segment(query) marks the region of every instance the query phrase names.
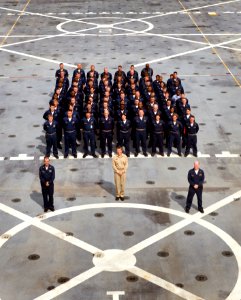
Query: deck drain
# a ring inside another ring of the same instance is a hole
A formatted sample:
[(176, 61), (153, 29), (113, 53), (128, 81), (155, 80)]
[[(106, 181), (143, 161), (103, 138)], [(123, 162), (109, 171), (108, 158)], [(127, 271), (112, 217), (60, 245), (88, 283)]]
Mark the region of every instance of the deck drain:
[(239, 201), (241, 198), (241, 197), (237, 197), (239, 198), (234, 198), (234, 201)]
[(40, 110), (44, 110), (44, 108), (43, 107), (39, 107), (36, 109)]
[(4, 239), (9, 239), (11, 236), (8, 234), (4, 234), (0, 237)]
[(232, 135), (232, 133), (228, 132), (226, 132), (225, 135)]
[(202, 274), (197, 275), (195, 278), (197, 281), (205, 282), (204, 281), (208, 280), (207, 276)]
[(36, 124), (32, 126), (36, 128), (39, 127), (41, 126), (37, 124)]
[(176, 167), (168, 167), (168, 170), (176, 170)]
[(95, 213), (94, 215), (95, 217), (100, 218), (104, 216), (104, 214), (102, 213)]
[(16, 119), (21, 119), (23, 117), (21, 116), (16, 116)]
[(150, 184), (151, 185), (155, 184), (155, 181), (148, 180), (147, 182), (146, 180), (146, 184)]
[(43, 93), (41, 94), (43, 95), (47, 95), (49, 94), (45, 92)]
[(180, 288), (184, 288), (184, 285), (181, 283), (176, 283), (175, 285)]
[(71, 279), (67, 277), (59, 277), (57, 280), (57, 282), (61, 284), (65, 283)]
[(168, 257), (169, 255), (169, 253), (165, 251), (160, 251), (156, 254), (160, 257)]
[(76, 199), (76, 197), (71, 197), (67, 198), (67, 201), (75, 201)]
[(236, 106), (230, 106), (230, 108), (236, 108)]
[(34, 148), (36, 146), (34, 145), (27, 145), (28, 148)]
[(27, 169), (23, 169), (19, 171), (22, 173), (25, 173), (29, 171)]
[(207, 124), (205, 123), (199, 123), (200, 126), (205, 126)]
[(29, 100), (23, 100), (20, 102), (25, 103), (29, 102), (27, 101)]
[(133, 236), (134, 234), (134, 232), (132, 231), (126, 231), (122, 233), (126, 236)]
[(198, 106), (192, 106), (192, 108), (198, 108)]
[(73, 236), (75, 235), (71, 232), (66, 232), (66, 234), (65, 232), (66, 236)]
[(101, 181), (97, 182), (95, 182), (95, 184), (100, 185), (102, 185), (104, 183)]
[(11, 134), (13, 135), (8, 135), (9, 138), (15, 138), (17, 136), (15, 135)]
[(55, 286), (51, 286), (47, 287), (47, 290), (49, 291), (55, 289)]
[(71, 172), (75, 172), (78, 171), (78, 168), (71, 168), (70, 170)]
[(232, 251), (222, 251), (222, 255), (226, 257), (230, 257), (234, 255)]
[(215, 114), (215, 116), (219, 117), (223, 115), (221, 114)]
[(212, 101), (214, 99), (212, 98), (207, 98), (208, 101)]
[(13, 94), (9, 93), (4, 94), (7, 96), (11, 96)]
[(191, 230), (188, 230), (184, 231), (184, 234), (190, 236), (194, 235), (195, 233), (195, 232)]
[(127, 276), (126, 279), (128, 282), (137, 282), (138, 281), (138, 277), (133, 275), (129, 275), (131, 276)]
[(21, 201), (21, 199), (19, 198), (15, 198), (11, 200), (12, 202), (17, 203)]
[(228, 92), (226, 91), (221, 91), (222, 94), (223, 92), (223, 94)]
[(214, 146), (214, 144), (212, 143), (207, 143), (208, 146)]
[(226, 168), (222, 166), (217, 167), (218, 170), (226, 170)]
[(177, 195), (176, 194), (175, 199), (179, 200), (183, 200), (187, 198), (186, 197), (182, 195)]
[(28, 89), (31, 89), (33, 87), (31, 86), (27, 86)]
[(212, 212), (208, 215), (213, 216), (218, 216), (218, 213), (216, 212)]
[(28, 256), (28, 259), (31, 260), (37, 260), (41, 257), (37, 254), (32, 254)]

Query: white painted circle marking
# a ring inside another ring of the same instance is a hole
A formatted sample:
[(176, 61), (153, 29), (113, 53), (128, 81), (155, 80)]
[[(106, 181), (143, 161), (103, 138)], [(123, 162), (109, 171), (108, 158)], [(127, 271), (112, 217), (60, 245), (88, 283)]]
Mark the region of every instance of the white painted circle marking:
[(154, 25), (151, 23), (147, 21), (140, 19), (125, 18), (121, 18), (121, 19), (130, 21), (130, 23), (133, 22), (138, 22), (143, 23), (147, 25), (147, 28), (143, 30), (135, 30), (118, 27), (119, 28), (115, 28), (115, 23), (111, 24), (96, 24), (96, 27), (93, 27), (79, 30), (75, 31), (69, 31), (63, 28), (65, 24), (74, 23), (78, 23), (79, 20), (80, 21), (85, 21), (85, 24), (93, 25), (93, 23), (88, 23), (88, 20), (103, 20), (107, 19), (114, 20), (120, 20), (120, 18), (116, 17), (93, 17), (89, 18), (85, 18), (76, 20), (68, 20), (61, 23), (56, 26), (56, 29), (61, 32), (68, 34), (76, 34), (81, 33), (81, 34), (98, 36), (101, 34), (97, 33), (85, 33), (88, 31), (105, 28), (115, 29), (120, 31), (122, 30), (128, 32), (122, 33), (116, 33), (111, 35), (116, 36), (126, 36), (140, 33), (141, 34), (149, 31), (153, 29)]
[(97, 267), (101, 268), (103, 271), (116, 272), (120, 272), (132, 267), (135, 266), (136, 262), (136, 257), (132, 254), (126, 252), (122, 250), (116, 249), (109, 249), (95, 254), (93, 258), (93, 264)]

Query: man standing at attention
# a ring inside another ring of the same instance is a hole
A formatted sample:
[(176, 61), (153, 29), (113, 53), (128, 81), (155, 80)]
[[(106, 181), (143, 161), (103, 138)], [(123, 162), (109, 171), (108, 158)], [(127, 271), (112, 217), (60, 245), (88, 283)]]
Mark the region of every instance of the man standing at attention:
[(119, 199), (124, 202), (125, 188), (126, 177), (126, 173), (128, 166), (128, 159), (126, 155), (124, 154), (121, 146), (117, 146), (117, 153), (112, 159), (112, 165), (114, 172), (114, 180), (116, 188), (116, 196), (115, 200), (118, 201)]
[(198, 209), (201, 213), (205, 213), (204, 212), (202, 205), (202, 197), (203, 185), (205, 177), (204, 172), (203, 170), (198, 167), (200, 167), (200, 163), (197, 161), (195, 161), (194, 164), (194, 168), (190, 170), (189, 170), (188, 174), (189, 188), (186, 203), (186, 207), (185, 209), (186, 213), (189, 213), (190, 207), (191, 207), (193, 198), (195, 194), (197, 195), (198, 203)]
[(50, 166), (50, 161), (48, 157), (44, 157), (44, 163), (39, 169), (39, 177), (41, 185), (43, 198), (44, 204), (44, 212), (47, 212), (49, 208), (52, 211), (54, 211), (54, 201), (53, 197), (54, 191), (55, 168), (51, 165)]

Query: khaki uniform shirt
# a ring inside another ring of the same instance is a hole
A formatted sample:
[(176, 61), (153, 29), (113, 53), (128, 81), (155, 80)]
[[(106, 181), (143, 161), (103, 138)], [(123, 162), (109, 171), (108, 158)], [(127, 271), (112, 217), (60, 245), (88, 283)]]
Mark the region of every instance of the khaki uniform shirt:
[(120, 156), (119, 156), (116, 154), (112, 159), (112, 166), (115, 173), (117, 173), (119, 171), (124, 171), (125, 174), (128, 167), (128, 159), (126, 155), (124, 154), (123, 154)]

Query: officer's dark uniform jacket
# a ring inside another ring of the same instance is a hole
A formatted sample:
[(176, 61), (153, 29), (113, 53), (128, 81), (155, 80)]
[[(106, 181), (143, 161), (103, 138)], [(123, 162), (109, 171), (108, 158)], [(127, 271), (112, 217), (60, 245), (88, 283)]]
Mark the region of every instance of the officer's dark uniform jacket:
[(163, 134), (165, 130), (165, 124), (161, 119), (158, 124), (155, 119), (152, 123), (153, 134)]
[(176, 123), (175, 125), (173, 121), (171, 121), (171, 123), (170, 121), (168, 125), (169, 133), (170, 134), (176, 135), (180, 136), (182, 132), (183, 127), (181, 123), (182, 122), (176, 121)]
[(57, 122), (53, 120), (52, 124), (49, 123), (49, 121), (46, 121), (44, 124), (43, 129), (45, 130), (47, 138), (48, 136), (52, 136), (56, 134), (57, 124)]
[(128, 120), (125, 121), (125, 124), (123, 120), (120, 120), (117, 124), (117, 129), (118, 133), (127, 134), (128, 134), (131, 127), (131, 122)]
[(39, 174), (40, 182), (43, 187), (46, 187), (46, 182), (49, 182), (50, 185), (54, 185), (53, 184), (55, 177), (55, 170), (53, 166), (51, 165), (49, 165), (47, 170), (46, 171), (45, 165), (42, 165), (39, 169)]
[(137, 117), (135, 117), (134, 122), (135, 126), (135, 130), (138, 131), (142, 132), (146, 131), (148, 122), (148, 118), (145, 116), (143, 116), (142, 121), (139, 116)]
[(99, 123), (100, 131), (104, 133), (111, 133), (113, 130), (114, 126), (114, 122), (113, 118), (109, 116), (107, 120), (103, 117), (101, 118)]
[(76, 128), (78, 121), (76, 117), (74, 116), (71, 117), (73, 118), (69, 121), (68, 117), (64, 117), (63, 121), (63, 125), (65, 133), (74, 133), (76, 132)]
[(94, 133), (96, 125), (95, 119), (92, 117), (90, 117), (89, 122), (85, 116), (82, 120), (82, 126), (83, 132), (90, 132)]
[(197, 123), (195, 121), (192, 127), (189, 121), (186, 126), (186, 132), (187, 130), (186, 134), (190, 136), (195, 136), (199, 130), (199, 127)]
[(199, 188), (202, 188), (203, 186), (204, 181), (205, 177), (204, 172), (202, 169), (199, 169), (197, 174), (196, 175), (195, 170), (194, 168), (190, 170), (189, 169), (188, 176), (188, 181), (191, 187), (194, 187), (194, 185), (198, 185)]

